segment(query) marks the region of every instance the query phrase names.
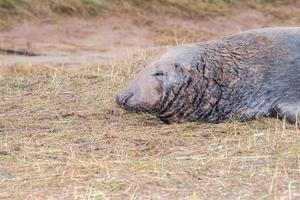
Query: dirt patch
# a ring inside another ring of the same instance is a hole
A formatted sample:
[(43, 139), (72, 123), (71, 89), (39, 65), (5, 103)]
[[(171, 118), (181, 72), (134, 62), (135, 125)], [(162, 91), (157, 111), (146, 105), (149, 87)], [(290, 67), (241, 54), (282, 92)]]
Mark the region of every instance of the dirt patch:
[(161, 49), (159, 46), (168, 44), (174, 45), (183, 43), (203, 41), (217, 38), (226, 35), (243, 31), (250, 29), (274, 25), (275, 23), (271, 18), (258, 11), (250, 10), (237, 15), (225, 17), (216, 17), (198, 21), (189, 19), (175, 18), (163, 18), (159, 20), (153, 19), (156, 23), (151, 25), (143, 24), (138, 25), (128, 17), (125, 16), (121, 18), (113, 17), (105, 19), (98, 19), (86, 20), (75, 18), (53, 21), (46, 21), (31, 23), (27, 23), (9, 28), (3, 29), (0, 33), (0, 47), (16, 49), (26, 49), (38, 53), (45, 54), (41, 56), (30, 57), (6, 55), (0, 56), (0, 65), (31, 64), (44, 64), (72, 66), (105, 65), (120, 62), (142, 51)]
[(17, 63), (44, 64), (84, 65), (97, 64), (110, 64), (122, 58), (126, 57), (137, 52), (141, 49), (153, 47), (152, 34), (144, 28), (135, 26), (129, 19), (111, 18), (103, 20), (85, 20), (72, 18), (61, 21), (49, 22), (28, 23), (5, 30), (0, 33), (1, 43), (1, 47), (17, 49), (28, 49), (34, 52), (44, 54), (44, 56), (32, 57), (8, 56), (2, 56), (1, 61), (1, 65), (12, 65)]

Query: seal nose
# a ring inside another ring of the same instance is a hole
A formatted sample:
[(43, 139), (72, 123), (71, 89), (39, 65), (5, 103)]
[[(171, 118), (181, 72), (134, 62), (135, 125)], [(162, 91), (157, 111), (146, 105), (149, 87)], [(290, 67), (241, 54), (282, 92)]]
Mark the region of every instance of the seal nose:
[(126, 103), (129, 99), (129, 98), (133, 96), (133, 93), (122, 93), (122, 92), (118, 94), (116, 98), (116, 102), (120, 107), (124, 108), (126, 107)]

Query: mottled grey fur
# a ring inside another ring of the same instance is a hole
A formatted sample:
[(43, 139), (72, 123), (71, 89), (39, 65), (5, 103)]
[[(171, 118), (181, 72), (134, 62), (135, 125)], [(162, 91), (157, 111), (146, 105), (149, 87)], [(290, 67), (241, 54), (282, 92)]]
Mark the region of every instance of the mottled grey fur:
[[(285, 117), (291, 123), (296, 122), (300, 111), (300, 28), (274, 28), (258, 29), (226, 37), (218, 41), (180, 46), (172, 49), (158, 59), (152, 62), (140, 75), (144, 79), (137, 79), (117, 95), (117, 103), (125, 109), (151, 113), (166, 122), (172, 122), (198, 120), (209, 122), (219, 122), (231, 118), (244, 121), (264, 116), (276, 116)], [(151, 96), (143, 97), (144, 94), (153, 92), (153, 101), (151, 101)], [(155, 85), (146, 89), (147, 84)], [(146, 101), (140, 99), (150, 99)]]

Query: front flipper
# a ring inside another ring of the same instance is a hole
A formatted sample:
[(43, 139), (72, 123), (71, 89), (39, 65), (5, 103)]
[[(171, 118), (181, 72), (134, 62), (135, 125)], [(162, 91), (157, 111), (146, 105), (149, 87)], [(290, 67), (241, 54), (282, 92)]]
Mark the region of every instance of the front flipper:
[(273, 114), (277, 114), (279, 117), (284, 118), (289, 122), (293, 124), (298, 123), (300, 123), (300, 102), (296, 102), (290, 103), (291, 102), (288, 102), (284, 103), (279, 103), (274, 110), (276, 112)]

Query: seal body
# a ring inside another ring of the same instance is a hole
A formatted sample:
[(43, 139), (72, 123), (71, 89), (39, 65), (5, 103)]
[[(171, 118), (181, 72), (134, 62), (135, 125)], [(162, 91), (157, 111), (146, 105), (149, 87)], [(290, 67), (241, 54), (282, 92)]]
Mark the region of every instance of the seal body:
[(230, 119), (245, 121), (265, 116), (273, 117), (275, 116), (284, 117), (291, 123), (297, 122), (300, 111), (300, 27), (292, 27), (282, 28), (278, 27), (252, 30), (223, 38), (216, 41), (179, 46), (171, 49), (151, 63), (117, 95), (117, 103), (123, 108), (133, 111), (151, 113), (165, 122), (177, 122), (197, 120), (208, 122), (219, 122)]

